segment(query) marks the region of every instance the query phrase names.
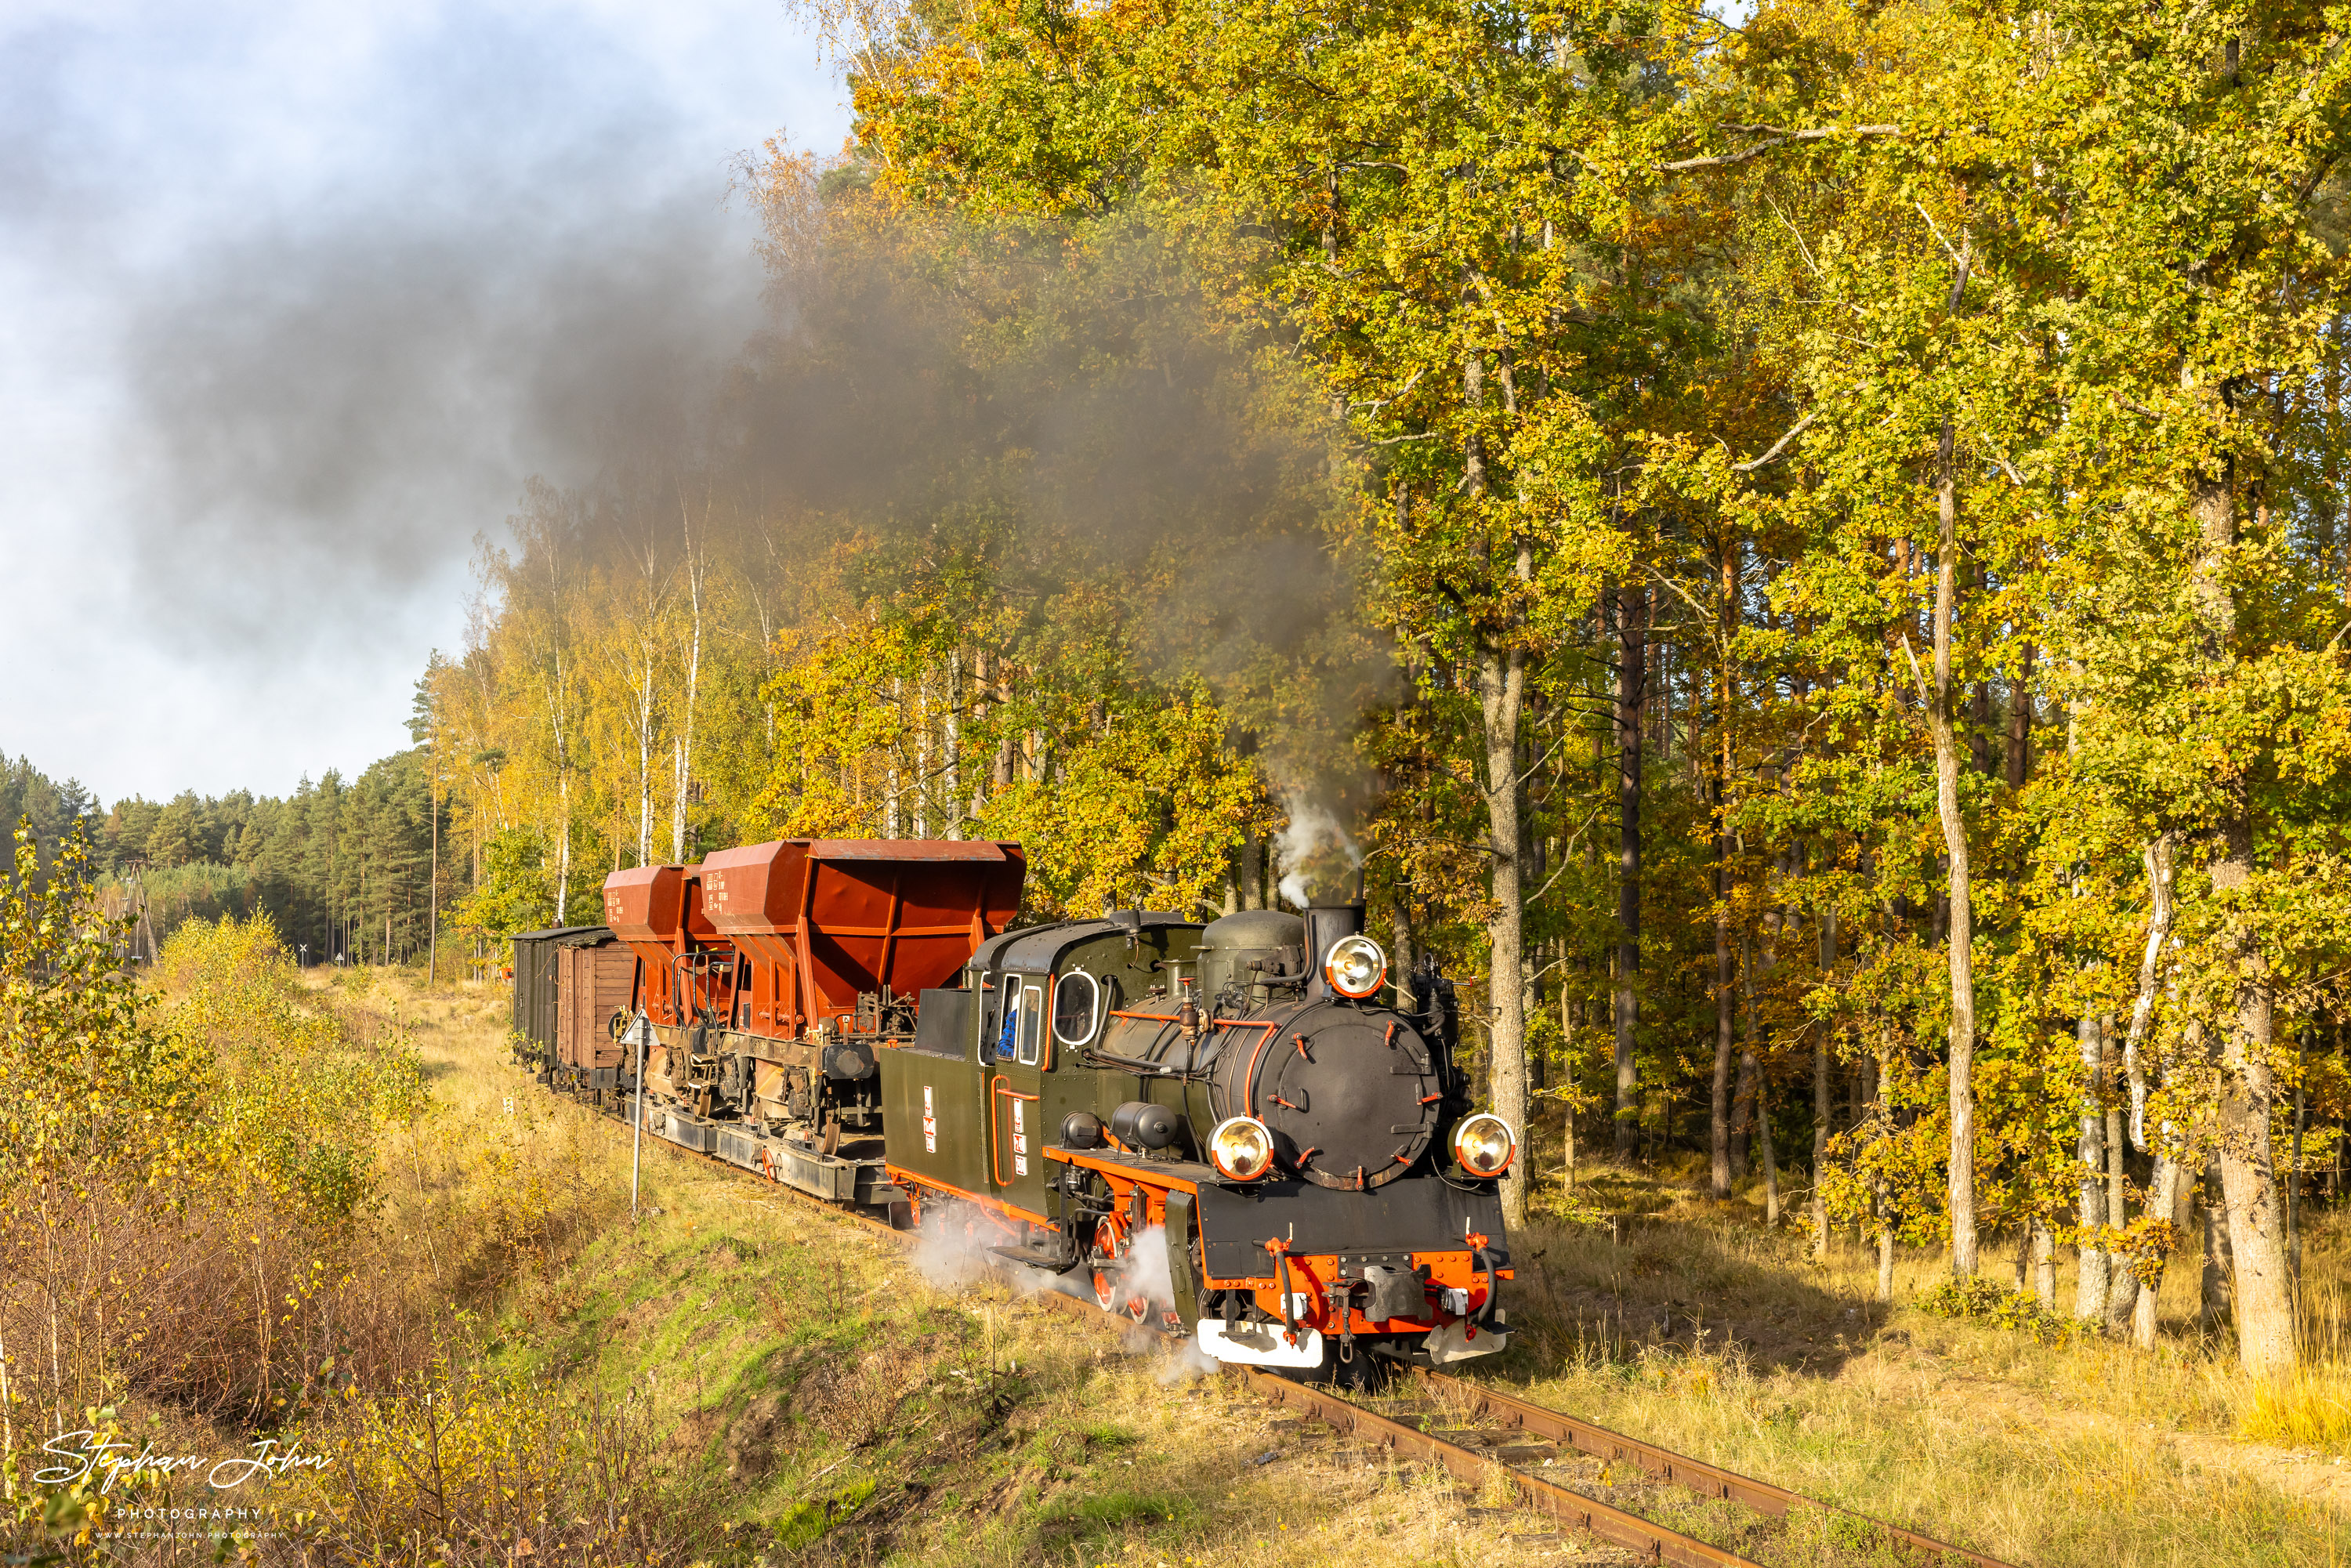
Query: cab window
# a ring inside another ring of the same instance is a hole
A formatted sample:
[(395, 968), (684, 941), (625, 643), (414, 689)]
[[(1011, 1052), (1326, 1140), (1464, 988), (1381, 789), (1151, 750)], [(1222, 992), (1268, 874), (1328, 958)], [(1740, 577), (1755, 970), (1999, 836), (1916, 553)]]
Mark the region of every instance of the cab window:
[(983, 990), (978, 1047), (981, 1061), (1013, 1061), (1016, 1053), (1017, 999), (1021, 992), (1019, 981), (1000, 977), (993, 988)]
[(1036, 1065), (1040, 1062), (1042, 1042), (1043, 990), (1033, 981), (1020, 989), (1019, 1051), (1018, 1061), (1023, 1065)]
[(1094, 977), (1082, 972), (1072, 972), (1061, 976), (1055, 983), (1052, 1019), (1054, 1039), (1061, 1044), (1074, 1047), (1082, 1046), (1092, 1040), (1097, 1030), (1101, 988)]

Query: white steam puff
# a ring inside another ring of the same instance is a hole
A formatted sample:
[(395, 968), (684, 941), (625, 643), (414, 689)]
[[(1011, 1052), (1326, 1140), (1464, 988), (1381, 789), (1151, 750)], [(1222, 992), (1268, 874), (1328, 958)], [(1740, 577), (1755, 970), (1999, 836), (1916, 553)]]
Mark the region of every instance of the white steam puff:
[(1155, 1315), (1173, 1303), (1174, 1291), (1167, 1260), (1166, 1234), (1164, 1226), (1154, 1225), (1136, 1235), (1128, 1256), (1127, 1283), (1130, 1294), (1140, 1293), (1151, 1301)]
[(935, 1289), (959, 1292), (989, 1275), (1000, 1260), (987, 1251), (987, 1244), (951, 1224), (935, 1211), (924, 1218), (912, 1258), (916, 1271)]
[(944, 1291), (961, 1292), (984, 1282), (1000, 1282), (1023, 1296), (1051, 1291), (1091, 1301), (1090, 1293), (1080, 1285), (1083, 1276), (1056, 1276), (1039, 1269), (1019, 1265), (990, 1251), (992, 1235), (967, 1233), (935, 1210), (923, 1220), (912, 1258), (914, 1269), (928, 1284)]
[[(1001, 1281), (1024, 1296), (1053, 1291), (1092, 1304), (1089, 1271), (1081, 1269), (1058, 1277), (1042, 1270), (1016, 1265), (991, 1252), (987, 1241), (942, 1219), (936, 1213), (925, 1218), (911, 1260), (918, 1273), (935, 1289), (961, 1292), (985, 1281)], [(1162, 1313), (1172, 1306), (1174, 1294), (1164, 1226), (1152, 1226), (1136, 1236), (1127, 1256), (1123, 1286), (1116, 1304), (1121, 1307), (1137, 1292), (1152, 1303), (1148, 1324), (1123, 1323), (1123, 1352), (1141, 1356), (1171, 1349), (1157, 1330)], [(1220, 1365), (1186, 1337), (1155, 1374), (1162, 1386), (1186, 1382), (1218, 1370)]]
[(1351, 893), (1347, 879), (1364, 863), (1361, 850), (1330, 807), (1300, 790), (1285, 790), (1284, 800), (1289, 822), (1276, 837), (1274, 846), (1277, 866), (1280, 873), (1278, 894), (1285, 901), (1303, 910), (1317, 894), (1339, 898)]

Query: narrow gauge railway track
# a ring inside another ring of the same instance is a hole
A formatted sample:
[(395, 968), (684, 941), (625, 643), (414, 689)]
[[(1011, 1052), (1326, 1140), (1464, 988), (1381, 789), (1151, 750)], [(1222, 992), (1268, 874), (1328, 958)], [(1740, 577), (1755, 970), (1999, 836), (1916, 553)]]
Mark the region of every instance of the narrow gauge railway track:
[(1701, 1497), (1738, 1504), (1770, 1518), (1784, 1519), (1800, 1510), (1809, 1510), (1842, 1523), (1845, 1535), (1865, 1535), (1896, 1549), (1898, 1558), (1977, 1564), (1980, 1568), (2012, 1568), (2000, 1560), (1818, 1500), (1625, 1435), (1570, 1415), (1519, 1398), (1489, 1385), (1427, 1369), (1414, 1368), (1413, 1377), (1424, 1387), (1447, 1395), (1453, 1408), (1470, 1419), (1491, 1421), (1507, 1434), (1541, 1438), (1614, 1466), (1622, 1462), (1636, 1466), (1649, 1480), (1679, 1487)]
[[(1321, 1387), (1293, 1382), (1252, 1368), (1230, 1367), (1225, 1373), (1270, 1403), (1302, 1413), (1362, 1443), (1441, 1467), (1458, 1480), (1479, 1486), (1499, 1472), (1528, 1507), (1611, 1545), (1680, 1568), (1761, 1568), (1753, 1560), (1509, 1464), (1505, 1459)], [(1417, 1367), (1412, 1374), (1419, 1386), (1447, 1396), (1459, 1413), (1614, 1464), (1633, 1463), (1649, 1479), (1783, 1520), (1802, 1510), (1815, 1511), (1893, 1550), (1893, 1562), (1971, 1563), (1982, 1568), (2013, 1568), (2003, 1562), (1743, 1476), (1473, 1382)], [(820, 1212), (846, 1220), (903, 1246), (914, 1243), (919, 1235), (768, 1179), (765, 1184)], [(1138, 1325), (1071, 1295), (1049, 1289), (1037, 1298), (1100, 1324), (1131, 1330)], [(668, 1149), (755, 1180), (760, 1176), (719, 1157), (664, 1141)], [(631, 1124), (616, 1105), (598, 1112), (622, 1127)]]

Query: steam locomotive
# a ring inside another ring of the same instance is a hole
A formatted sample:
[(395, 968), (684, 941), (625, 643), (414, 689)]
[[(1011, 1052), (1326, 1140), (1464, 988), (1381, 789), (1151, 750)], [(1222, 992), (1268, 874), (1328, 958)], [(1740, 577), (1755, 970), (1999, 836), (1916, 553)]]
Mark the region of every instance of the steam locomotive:
[(1517, 1155), (1514, 1129), (1469, 1104), (1451, 986), (1428, 964), (1396, 986), (1356, 904), (1232, 914), (1204, 925), (1165, 911), (1110, 910), (1101, 918), (1013, 928), (1025, 864), (1017, 843), (984, 841), (789, 840), (713, 854), (699, 864), (617, 871), (605, 883), (605, 926), (528, 934), (517, 939), (517, 1033), (552, 1087), (601, 1101), (656, 1135), (831, 1201), (885, 1210), (899, 1226), (951, 1227), (1011, 1260), (1065, 1277), (1109, 1311), (1189, 1335), (1209, 1357), (1311, 1378), (1372, 1381), (1393, 1361), (1440, 1365), (1507, 1347), (1499, 1285), (1511, 1275), (1496, 1186)]

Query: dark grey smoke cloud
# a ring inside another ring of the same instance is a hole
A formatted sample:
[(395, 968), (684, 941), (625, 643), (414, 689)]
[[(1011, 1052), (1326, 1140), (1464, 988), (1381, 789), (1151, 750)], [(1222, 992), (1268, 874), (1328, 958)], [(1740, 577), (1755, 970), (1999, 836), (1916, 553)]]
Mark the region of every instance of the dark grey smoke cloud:
[(747, 214), (722, 205), (736, 155), (780, 132), (819, 148), (835, 143), (846, 121), (840, 86), (777, 1), (360, 0), (300, 7), (277, 0), (11, 0), (0, 11), (0, 560), (27, 585), (0, 628), (0, 729), (55, 774), (78, 773), (112, 794), (258, 787), (280, 792), (328, 765), (351, 772), (404, 742), (411, 685), (429, 649), (463, 637), (466, 562), (476, 533), (499, 537), (534, 473), (568, 484), (594, 473), (672, 400), (663, 378), (694, 379), (739, 347), (760, 280)]
[[(530, 475), (576, 484), (616, 455), (672, 441), (685, 406), (756, 328), (759, 276), (743, 225), (726, 221), (716, 179), (632, 206), (487, 210), (421, 222), (403, 213), (375, 212), (313, 232), (285, 232), (237, 242), (145, 303), (123, 346), (156, 465), (149, 479), (154, 507), (141, 529), (141, 580), (158, 600), (189, 594), (193, 631), (252, 643), (277, 642), (283, 594), (367, 597), (418, 586), (508, 511)], [(234, 586), (257, 570), (266, 591), (240, 596)]]
[(127, 283), (118, 358), (131, 412), (136, 505), (130, 521), (134, 580), (152, 625), (190, 647), (272, 654), (296, 653), (321, 639), (363, 639), (385, 606), (428, 586), (441, 592), (477, 532), (496, 532), (532, 475), (575, 484), (629, 449), (657, 445), (758, 323), (761, 278), (748, 215), (727, 204), (730, 149), (714, 147), (611, 45), (550, 29), (455, 14), (386, 53), (380, 152), (326, 185), (256, 201), (248, 215)]
[(1014, 602), (1043, 601), (1076, 584), (1128, 597), (1132, 649), (1151, 674), (1202, 676), (1280, 779), (1336, 801), (1356, 776), (1349, 741), (1364, 710), (1395, 689), (1390, 649), (1364, 614), (1360, 562), (1332, 550), (1329, 525), (1349, 498), (1332, 481), (1329, 415), (1301, 386), (1286, 398), (1264, 380), (1258, 336), (1233, 329), (1194, 292), (1172, 247), (1139, 234), (1102, 263), (1071, 264), (1047, 235), (971, 232), (956, 239), (969, 265), (827, 254), (778, 280), (780, 329), (747, 359), (757, 383), (735, 400), (743, 487), (766, 500), (858, 515), (867, 528), (896, 531), (910, 566), (980, 547)]

